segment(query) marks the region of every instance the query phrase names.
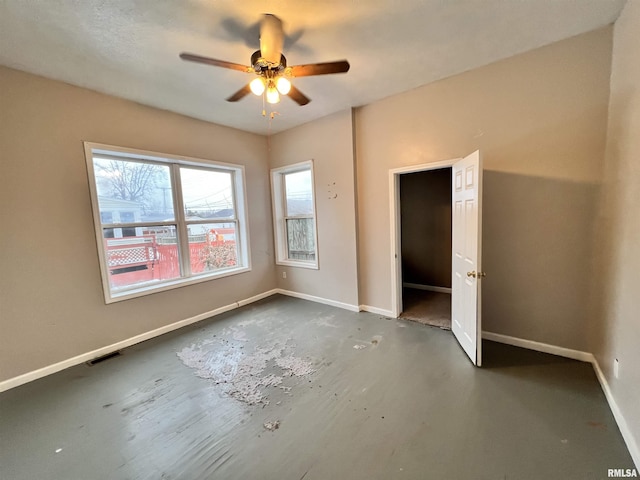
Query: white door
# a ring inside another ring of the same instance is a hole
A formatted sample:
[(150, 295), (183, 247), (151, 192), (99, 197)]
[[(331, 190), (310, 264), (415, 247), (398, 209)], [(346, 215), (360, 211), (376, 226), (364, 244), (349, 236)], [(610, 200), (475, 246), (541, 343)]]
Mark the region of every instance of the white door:
[(453, 219), (452, 224), (453, 251), (452, 266), (452, 330), (459, 343), (475, 365), (481, 366), (481, 325), (480, 302), (480, 286), (483, 275), (481, 268), (481, 220), (482, 166), (479, 150), (453, 164), (452, 189)]

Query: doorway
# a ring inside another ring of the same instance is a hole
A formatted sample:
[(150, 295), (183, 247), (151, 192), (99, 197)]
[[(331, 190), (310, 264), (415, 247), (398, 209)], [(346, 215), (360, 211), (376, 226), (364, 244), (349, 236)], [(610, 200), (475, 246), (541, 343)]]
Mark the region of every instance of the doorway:
[[(455, 159), (394, 169), (389, 171), (389, 188), (391, 213), (391, 309), (394, 317), (398, 318), (404, 310), (403, 300), (405, 287), (403, 283), (414, 284), (407, 286), (413, 290), (421, 290), (415, 286), (422, 285), (420, 281), (414, 282), (409, 281), (417, 277), (412, 274), (406, 279), (403, 271), (403, 253), (402, 216), (401, 181), (406, 186), (406, 178), (411, 183), (420, 183), (419, 174), (433, 172), (451, 172), (455, 163), (461, 159)], [(449, 239), (449, 251), (446, 255), (451, 259), (452, 246)], [(451, 293), (451, 280), (449, 280), (449, 290), (441, 290), (442, 293)], [(448, 208), (451, 208), (452, 199), (449, 195)], [(412, 199), (404, 200), (405, 204), (410, 203)], [(410, 176), (414, 174), (418, 174), (415, 178)], [(446, 173), (440, 173), (443, 177)], [(424, 190), (425, 186), (420, 188)], [(422, 290), (425, 292), (430, 290)]]
[[(486, 275), (481, 268), (482, 182), (482, 158), (478, 150), (465, 157), (451, 160), (389, 170), (390, 217), (391, 231), (391, 249), (392, 315), (397, 318), (403, 311), (403, 289), (405, 285), (403, 274), (403, 256), (402, 245), (401, 177), (406, 174), (443, 169), (449, 170), (451, 200), (449, 206), (451, 214), (451, 238), (450, 242), (451, 262), (451, 331), (462, 348), (474, 365), (480, 366), (482, 361), (481, 344), (481, 279)], [(417, 234), (417, 244), (426, 242)], [(418, 216), (425, 213), (420, 209)]]
[(401, 279), (402, 285), (402, 308), (399, 317), (447, 330), (451, 330), (452, 233), (452, 167), (442, 168), (399, 174)]

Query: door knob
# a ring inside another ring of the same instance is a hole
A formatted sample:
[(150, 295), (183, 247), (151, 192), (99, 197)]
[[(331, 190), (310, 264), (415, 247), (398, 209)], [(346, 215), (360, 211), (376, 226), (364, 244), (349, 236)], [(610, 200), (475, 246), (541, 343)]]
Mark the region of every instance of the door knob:
[(486, 277), (486, 273), (484, 272), (480, 272), (470, 271), (472, 272), (467, 272), (467, 276), (470, 277), (476, 278), (476, 277), (480, 278), (481, 277)]

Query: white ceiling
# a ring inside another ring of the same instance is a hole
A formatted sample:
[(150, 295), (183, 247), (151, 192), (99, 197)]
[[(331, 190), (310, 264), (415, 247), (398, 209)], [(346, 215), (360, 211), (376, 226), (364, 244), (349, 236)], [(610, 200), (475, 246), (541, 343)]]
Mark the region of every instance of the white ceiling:
[[(0, 64), (182, 114), (260, 134), (275, 133), (352, 106), (358, 106), (615, 22), (626, 0), (182, 0), (4, 0), (0, 2)], [(290, 65), (348, 59), (352, 69), (346, 74), (293, 79), (294, 84), (313, 101), (302, 108), (286, 97), (277, 106), (273, 122), (262, 116), (262, 99), (251, 94), (236, 104), (223, 100), (252, 79), (248, 74), (179, 60), (178, 54), (184, 51), (248, 65), (251, 53), (259, 48), (257, 23), (262, 13), (272, 13), (282, 18), (287, 39), (284, 52)]]

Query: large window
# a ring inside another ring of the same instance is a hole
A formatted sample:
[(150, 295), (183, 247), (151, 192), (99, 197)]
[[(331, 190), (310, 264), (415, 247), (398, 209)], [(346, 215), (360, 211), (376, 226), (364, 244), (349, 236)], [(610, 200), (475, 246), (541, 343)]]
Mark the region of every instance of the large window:
[(250, 270), (246, 223), (243, 167), (239, 166), (183, 157), (135, 151), (117, 147), (85, 143), (85, 147), (97, 240), (106, 302), (112, 302)]
[(313, 184), (313, 163), (310, 161), (272, 170), (272, 192), (275, 229), (276, 250), (277, 256), (276, 260), (277, 264), (314, 268), (318, 268), (314, 191)]

